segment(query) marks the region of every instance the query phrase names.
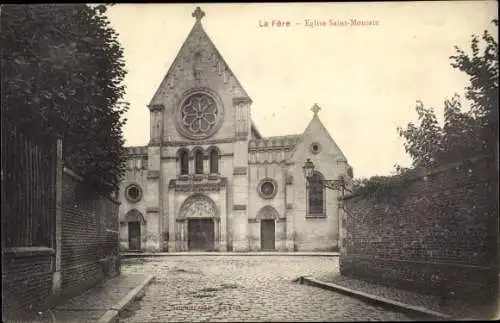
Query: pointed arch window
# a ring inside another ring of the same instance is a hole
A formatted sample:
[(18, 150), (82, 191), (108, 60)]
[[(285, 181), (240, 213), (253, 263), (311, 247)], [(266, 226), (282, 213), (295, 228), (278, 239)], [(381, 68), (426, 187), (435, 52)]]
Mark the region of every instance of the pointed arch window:
[(219, 155), (217, 150), (216, 149), (212, 149), (210, 152), (209, 156), (210, 168), (210, 174), (218, 174), (219, 172)]
[(194, 153), (195, 170), (195, 174), (203, 174), (203, 152), (200, 150), (196, 150)]
[(189, 173), (189, 162), (188, 151), (186, 150), (181, 150), (179, 153), (180, 170), (180, 174), (183, 175), (188, 175)]
[(307, 197), (308, 211), (308, 216), (326, 216), (325, 207), (325, 190), (321, 182), (323, 178), (322, 174), (316, 171), (315, 171), (309, 180), (308, 185), (308, 193)]

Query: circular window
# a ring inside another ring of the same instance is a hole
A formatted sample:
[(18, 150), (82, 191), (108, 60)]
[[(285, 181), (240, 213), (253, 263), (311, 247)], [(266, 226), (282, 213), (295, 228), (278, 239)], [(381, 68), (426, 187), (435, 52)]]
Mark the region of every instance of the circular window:
[(258, 192), (262, 198), (269, 199), (273, 198), (276, 195), (277, 191), (277, 186), (276, 182), (272, 179), (263, 179), (260, 183), (258, 187)]
[(316, 154), (320, 152), (321, 148), (320, 144), (318, 143), (312, 143), (310, 147), (310, 151), (314, 154)]
[(137, 185), (133, 184), (129, 186), (128, 186), (126, 190), (126, 196), (129, 201), (133, 202), (137, 202), (141, 199), (142, 195), (142, 191), (140, 187)]
[(205, 91), (198, 90), (187, 94), (182, 101), (179, 107), (177, 115), (177, 125), (180, 132), (185, 136), (191, 139), (204, 139), (214, 134), (220, 124), (220, 121), (222, 113), (222, 105), (217, 102), (215, 96)]

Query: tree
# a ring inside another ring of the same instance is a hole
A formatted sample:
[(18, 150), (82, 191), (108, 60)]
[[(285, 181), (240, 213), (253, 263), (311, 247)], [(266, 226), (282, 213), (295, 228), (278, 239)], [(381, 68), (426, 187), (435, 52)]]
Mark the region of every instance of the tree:
[[(454, 60), (452, 66), (466, 73), (470, 78), (470, 83), (466, 88), (466, 98), (471, 101), (471, 113), (481, 129), (479, 137), (482, 142), (481, 146), (485, 152), (491, 154), (495, 152), (498, 142), (498, 140), (499, 83), (498, 48), (498, 42), (486, 29), (481, 37), (484, 42), (484, 51), (480, 54), (480, 42), (477, 35), (473, 35), (471, 47), (472, 51), (472, 56), (467, 55), (462, 49), (455, 47), (457, 55), (449, 57)], [(491, 22), (498, 28), (498, 18)]]
[[(466, 112), (462, 111), (460, 98), (457, 94), (450, 100), (444, 100), (444, 124), (442, 128), (438, 123), (433, 108), (426, 109), (419, 100), (416, 109), (420, 123), (419, 127), (410, 122), (405, 129), (398, 128), (399, 135), (406, 139), (405, 146), (405, 151), (411, 155), (413, 167), (429, 167), (444, 163), (456, 161), (482, 154), (493, 155), (497, 151), (498, 125), (498, 43), (488, 31), (484, 31), (482, 38), (484, 42), (484, 50), (480, 52), (480, 42), (477, 35), (473, 35), (471, 44), (472, 56), (456, 46), (456, 55), (450, 57), (453, 61), (450, 66), (464, 72), (470, 77), (470, 83), (466, 88), (465, 98), (471, 102), (471, 109)], [(493, 20), (493, 25), (498, 26), (498, 20)]]
[(124, 153), (122, 127), (126, 120), (122, 118), (129, 105), (122, 101), (125, 89), (122, 83), (125, 73), (122, 49), (117, 36), (105, 15), (106, 9), (104, 5), (91, 6), (83, 4), (44, 4), (40, 5), (3, 5), (1, 13), (1, 29), (0, 38), (2, 54), (2, 114), (24, 132), (36, 138), (59, 136), (63, 139), (63, 153), (66, 164), (103, 192), (110, 192), (117, 189), (119, 180), (124, 168)]

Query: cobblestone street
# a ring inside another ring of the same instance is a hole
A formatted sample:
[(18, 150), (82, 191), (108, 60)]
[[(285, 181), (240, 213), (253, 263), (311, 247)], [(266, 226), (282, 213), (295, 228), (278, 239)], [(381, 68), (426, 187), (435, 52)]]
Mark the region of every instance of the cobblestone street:
[(146, 288), (144, 297), (130, 307), (130, 312), (119, 322), (161, 322), (184, 321), (381, 321), (406, 321), (410, 320), (407, 316), (365, 303), (359, 300), (333, 292), (314, 287), (291, 282), (300, 275), (322, 276), (338, 269), (338, 257), (262, 256), (169, 256), (165, 257), (130, 259), (122, 259), (122, 273), (132, 273), (155, 274), (155, 280)]

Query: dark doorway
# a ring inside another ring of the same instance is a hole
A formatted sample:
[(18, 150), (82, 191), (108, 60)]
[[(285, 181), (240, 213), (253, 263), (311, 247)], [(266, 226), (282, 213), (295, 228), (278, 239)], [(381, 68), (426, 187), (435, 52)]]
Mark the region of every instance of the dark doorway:
[(129, 250), (140, 250), (141, 248), (141, 223), (139, 222), (128, 222), (128, 226), (129, 244)]
[(261, 249), (264, 250), (274, 250), (275, 248), (275, 221), (273, 220), (261, 220)]
[(214, 231), (214, 223), (213, 219), (189, 219), (188, 222), (188, 246), (189, 250), (210, 251), (214, 251), (214, 239), (215, 236)]

